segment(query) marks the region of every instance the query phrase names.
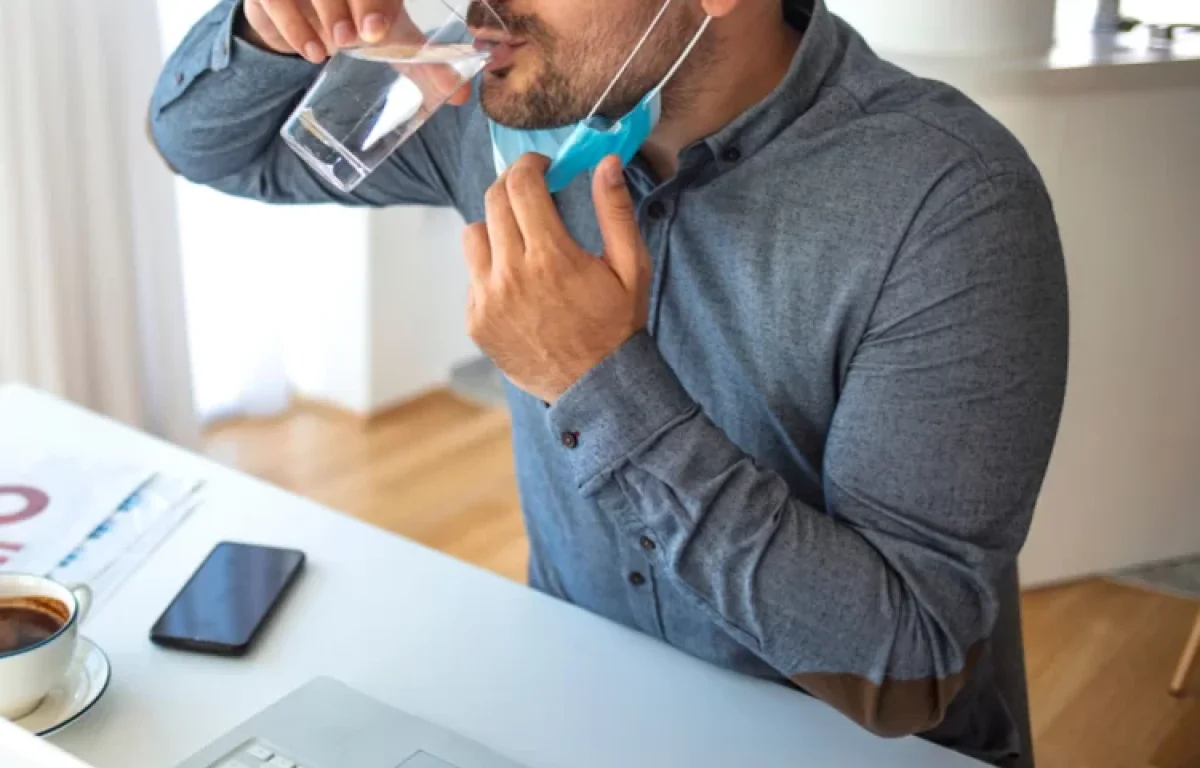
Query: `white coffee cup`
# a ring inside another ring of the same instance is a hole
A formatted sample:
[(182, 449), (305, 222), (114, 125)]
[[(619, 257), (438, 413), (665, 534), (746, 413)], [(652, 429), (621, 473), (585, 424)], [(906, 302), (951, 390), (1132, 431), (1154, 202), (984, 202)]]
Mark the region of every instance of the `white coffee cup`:
[(65, 586), (47, 578), (30, 574), (0, 573), (0, 609), (18, 607), (34, 610), (53, 617), (59, 626), (50, 636), (29, 645), (0, 652), (0, 717), (13, 720), (23, 717), (36, 709), (48, 693), (65, 677), (76, 649), (80, 625), (91, 605), (92, 593), (86, 585)]

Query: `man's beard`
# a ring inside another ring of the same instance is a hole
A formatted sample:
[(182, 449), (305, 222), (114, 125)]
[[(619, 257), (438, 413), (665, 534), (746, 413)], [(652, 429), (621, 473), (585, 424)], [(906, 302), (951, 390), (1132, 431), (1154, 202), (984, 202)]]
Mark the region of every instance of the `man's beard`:
[[(503, 80), (508, 74), (500, 73), (486, 77), (481, 92), (481, 105), (487, 116), (501, 125), (525, 130), (558, 128), (581, 121), (589, 115), (652, 20), (657, 8), (647, 3), (650, 12), (643, 24), (621, 24), (620, 30), (637, 29), (630, 38), (615, 29), (599, 35), (581, 36), (586, 43), (560, 45), (561, 41), (535, 17), (507, 14), (503, 6), (493, 6), (494, 12), (474, 2), (468, 13), (468, 25), (496, 29), (505, 28), (511, 34), (524, 40), (537, 52), (542, 68), (523, 91), (507, 94)], [(680, 51), (685, 43), (677, 40), (682, 31), (669, 19), (664, 19), (607, 96), (597, 113), (614, 120), (630, 112), (658, 80), (671, 64), (670, 51)], [(597, 51), (610, 52), (600, 61), (596, 61)]]

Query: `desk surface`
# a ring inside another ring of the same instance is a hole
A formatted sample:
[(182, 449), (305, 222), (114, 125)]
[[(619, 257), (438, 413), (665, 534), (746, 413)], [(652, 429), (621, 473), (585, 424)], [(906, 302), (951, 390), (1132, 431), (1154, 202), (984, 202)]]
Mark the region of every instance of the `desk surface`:
[[(917, 739), (877, 740), (819, 702), (782, 687), (729, 673), (677, 652), (662, 643), (44, 395), (17, 386), (0, 386), (0, 443), (93, 452), (208, 478), (204, 504), (82, 628), (109, 653), (115, 672), (108, 694), (87, 717), (52, 739), (58, 745), (101, 768), (167, 768), (317, 674), (327, 674), (406, 711), (459, 732), (533, 768), (639, 766), (884, 766), (934, 768), (979, 764)], [(242, 659), (222, 659), (159, 649), (146, 639), (151, 624), (215, 543), (224, 538), (294, 547), (307, 551), (309, 568), (251, 655)], [(367, 602), (373, 610), (350, 609), (350, 600)]]

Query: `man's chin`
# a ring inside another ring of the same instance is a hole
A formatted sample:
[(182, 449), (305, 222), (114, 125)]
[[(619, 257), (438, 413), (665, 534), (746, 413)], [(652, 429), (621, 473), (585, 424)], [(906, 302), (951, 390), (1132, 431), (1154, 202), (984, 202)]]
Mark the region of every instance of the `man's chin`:
[(518, 66), (501, 71), (485, 73), (479, 88), (479, 103), (482, 110), (491, 121), (508, 128), (523, 130), (546, 130), (564, 127), (579, 121), (583, 116), (552, 114), (558, 110), (547, 109), (547, 98), (537, 90), (544, 86), (540, 78), (530, 77), (528, 71), (521, 71)]
[(488, 73), (484, 75), (479, 90), (479, 101), (481, 109), (489, 119), (498, 124), (508, 127), (520, 127), (513, 123), (519, 106), (520, 95), (512, 91), (506, 73), (494, 74)]
[(483, 112), (491, 121), (508, 128), (522, 130), (547, 130), (564, 127), (577, 121), (539, 119), (533, 115), (525, 98), (521, 95), (493, 91), (485, 84), (480, 93), (480, 105)]

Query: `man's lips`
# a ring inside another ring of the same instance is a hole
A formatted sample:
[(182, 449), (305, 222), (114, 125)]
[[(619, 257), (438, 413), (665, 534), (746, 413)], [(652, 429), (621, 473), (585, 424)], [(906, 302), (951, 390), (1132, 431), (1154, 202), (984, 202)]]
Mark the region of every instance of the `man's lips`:
[(481, 31), (475, 35), (474, 46), (477, 50), (486, 51), (490, 54), (486, 67), (487, 71), (497, 71), (511, 66), (517, 50), (525, 45), (525, 41), (498, 33), (486, 31)]

